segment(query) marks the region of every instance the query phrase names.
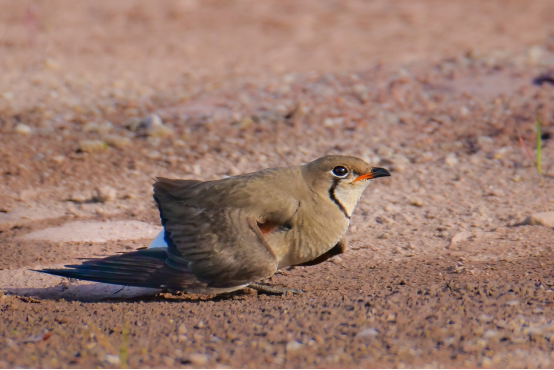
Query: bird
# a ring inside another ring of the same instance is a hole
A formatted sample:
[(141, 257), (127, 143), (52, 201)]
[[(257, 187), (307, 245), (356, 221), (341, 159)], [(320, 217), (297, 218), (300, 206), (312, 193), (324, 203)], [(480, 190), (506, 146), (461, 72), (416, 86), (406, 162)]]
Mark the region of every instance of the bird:
[(308, 266), (320, 263), (346, 250), (344, 239), (354, 210), (363, 192), (374, 178), (390, 176), (390, 172), (384, 168), (374, 167), (356, 157), (340, 155), (327, 155), (303, 165), (271, 168), (246, 174), (208, 181), (173, 179), (158, 177), (153, 185), (154, 200), (158, 207), (163, 229), (147, 248), (102, 258), (89, 260), (77, 265), (67, 265), (65, 269), (44, 269), (39, 272), (72, 278), (112, 284), (203, 294), (216, 294), (235, 291), (247, 287), (270, 293), (303, 292), (298, 289), (265, 285), (258, 282), (270, 277), (279, 269), (294, 266)]

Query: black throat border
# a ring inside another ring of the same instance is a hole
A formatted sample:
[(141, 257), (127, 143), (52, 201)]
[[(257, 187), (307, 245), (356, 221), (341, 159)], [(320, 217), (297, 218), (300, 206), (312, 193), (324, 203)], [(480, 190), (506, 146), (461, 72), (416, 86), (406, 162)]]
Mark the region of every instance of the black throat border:
[(340, 202), (337, 198), (335, 194), (335, 190), (340, 180), (338, 179), (334, 179), (331, 187), (329, 190), (329, 196), (332, 201), (336, 204), (348, 220), (350, 217), (347, 212), (345, 208)]

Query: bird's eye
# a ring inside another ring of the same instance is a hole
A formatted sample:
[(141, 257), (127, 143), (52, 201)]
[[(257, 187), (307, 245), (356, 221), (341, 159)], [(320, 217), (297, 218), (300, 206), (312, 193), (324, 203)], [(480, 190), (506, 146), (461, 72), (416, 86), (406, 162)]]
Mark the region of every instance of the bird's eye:
[(345, 177), (348, 173), (348, 171), (345, 167), (341, 166), (336, 166), (332, 171), (333, 175), (334, 175), (341, 178)]

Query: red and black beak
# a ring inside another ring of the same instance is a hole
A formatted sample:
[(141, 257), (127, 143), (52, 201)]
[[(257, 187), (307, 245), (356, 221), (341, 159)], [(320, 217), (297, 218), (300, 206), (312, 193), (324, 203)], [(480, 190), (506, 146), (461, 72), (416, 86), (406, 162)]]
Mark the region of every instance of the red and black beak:
[(366, 174), (363, 174), (356, 178), (353, 182), (357, 182), (358, 181), (368, 179), (375, 179), (375, 178), (391, 176), (390, 172), (387, 169), (375, 167), (373, 168), (372, 168), (371, 172)]

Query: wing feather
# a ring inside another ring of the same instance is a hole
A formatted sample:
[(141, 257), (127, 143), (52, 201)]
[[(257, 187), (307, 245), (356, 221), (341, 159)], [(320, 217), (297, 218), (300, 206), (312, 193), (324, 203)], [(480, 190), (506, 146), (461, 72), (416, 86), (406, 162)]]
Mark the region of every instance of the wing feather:
[[(286, 219), (286, 215), (280, 215), (278, 210), (261, 209), (258, 215), (248, 207), (242, 206), (246, 203), (245, 195), (231, 183), (221, 186), (221, 181), (213, 182), (193, 182), (181, 183), (177, 181), (158, 178), (154, 186), (154, 198), (159, 208), (162, 221), (166, 234), (165, 239), (168, 244), (168, 258), (166, 262), (171, 268), (189, 270), (201, 281), (207, 283), (209, 287), (221, 288), (240, 285), (259, 280), (271, 276), (276, 271), (278, 264), (272, 249), (267, 243), (257, 222), (267, 222), (266, 214), (279, 215), (281, 219)], [(279, 204), (281, 208), (292, 215), (296, 209)], [(250, 201), (255, 204), (255, 200)]]

